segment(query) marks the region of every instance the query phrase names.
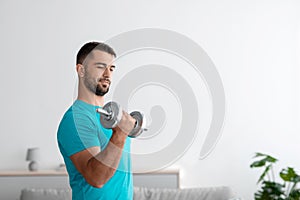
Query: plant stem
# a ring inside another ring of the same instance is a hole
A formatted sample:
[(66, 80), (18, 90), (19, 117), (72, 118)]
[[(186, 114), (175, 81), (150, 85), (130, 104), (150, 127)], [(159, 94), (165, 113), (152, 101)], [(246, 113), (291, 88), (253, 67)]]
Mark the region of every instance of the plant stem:
[(273, 165), (271, 165), (271, 169), (273, 180), (273, 182), (275, 182), (275, 178), (274, 174)]
[(297, 184), (297, 182), (294, 182), (294, 183), (289, 192), (289, 194), (294, 190)]
[[(289, 181), (288, 183), (286, 193), (287, 198), (288, 197), (290, 192), (290, 187), (291, 183)], [(286, 182), (283, 183), (286, 184)]]

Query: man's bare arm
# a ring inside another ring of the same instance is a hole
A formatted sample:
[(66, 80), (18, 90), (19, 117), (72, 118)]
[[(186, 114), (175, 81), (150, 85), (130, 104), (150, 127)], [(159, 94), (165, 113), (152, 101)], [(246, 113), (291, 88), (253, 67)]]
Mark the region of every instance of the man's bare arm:
[(124, 147), (126, 140), (128, 132), (133, 128), (135, 121), (133, 118), (126, 113), (121, 125), (124, 129), (117, 127), (113, 129), (113, 133), (108, 144), (104, 150), (100, 152), (100, 147), (92, 147), (77, 153), (73, 154), (70, 158), (78, 171), (82, 174), (86, 181), (91, 185), (95, 187), (100, 188), (113, 176), (119, 164), (122, 155), (122, 151)]

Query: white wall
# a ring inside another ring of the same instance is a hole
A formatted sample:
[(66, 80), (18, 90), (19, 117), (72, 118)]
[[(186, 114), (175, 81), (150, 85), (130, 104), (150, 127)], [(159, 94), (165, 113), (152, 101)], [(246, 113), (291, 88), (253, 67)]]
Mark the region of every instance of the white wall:
[(279, 158), (278, 170), (288, 165), (300, 170), (300, 162), (298, 158), (299, 142), (299, 111), (300, 41), (299, 2), (295, 1), (264, 0), (260, 1), (221, 0), (207, 1), (202, 0), (176, 1), (167, 0), (163, 1), (86, 1), (81, 3), (73, 1), (27, 1), (5, 0), (0, 2), (0, 13), (1, 35), (0, 39), (1, 65), (1, 97), (0, 156), (1, 160), (0, 169), (26, 169), (25, 154), (27, 147), (40, 146), (42, 153), (41, 169), (55, 168), (62, 161), (56, 143), (56, 132), (61, 116), (74, 99), (75, 75), (75, 56), (78, 49), (86, 41), (107, 39), (122, 32), (143, 27), (153, 27), (173, 30), (187, 36), (199, 44), (213, 60), (223, 80), (227, 101), (226, 120), (222, 136), (213, 152), (204, 160), (198, 160), (200, 146), (202, 142), (200, 136), (188, 151), (175, 165), (181, 167), (183, 176), (181, 182), (183, 187), (229, 185), (241, 196), (247, 199), (253, 199), (253, 194), (256, 189), (256, 181), (260, 172), (248, 168), (253, 154), (258, 151), (269, 153)]

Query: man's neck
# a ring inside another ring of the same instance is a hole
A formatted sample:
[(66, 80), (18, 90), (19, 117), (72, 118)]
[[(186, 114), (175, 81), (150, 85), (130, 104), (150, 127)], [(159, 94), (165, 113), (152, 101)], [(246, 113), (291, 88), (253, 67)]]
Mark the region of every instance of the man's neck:
[(97, 106), (101, 106), (101, 108), (104, 104), (104, 96), (98, 96), (94, 94), (90, 93), (81, 94), (83, 93), (79, 91), (77, 99), (85, 102), (89, 104)]

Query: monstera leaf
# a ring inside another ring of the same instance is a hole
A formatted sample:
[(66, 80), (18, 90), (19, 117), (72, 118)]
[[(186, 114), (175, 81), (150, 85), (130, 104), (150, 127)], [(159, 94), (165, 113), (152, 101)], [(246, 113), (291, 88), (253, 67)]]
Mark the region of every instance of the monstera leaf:
[(262, 190), (260, 190), (256, 193), (255, 194), (255, 200), (283, 200), (285, 199), (284, 190), (284, 185), (274, 182), (264, 181), (262, 184)]
[(269, 163), (274, 163), (278, 161), (277, 159), (269, 155), (257, 152), (254, 157), (255, 158), (261, 157), (263, 158), (259, 160), (254, 162), (250, 165), (251, 168), (260, 167), (262, 167)]
[(289, 195), (288, 200), (300, 200), (300, 189), (295, 189), (291, 191)]
[(280, 177), (285, 181), (290, 182), (299, 182), (300, 180), (300, 176), (295, 172), (293, 168), (289, 167), (287, 169), (283, 169), (280, 173)]
[[(254, 196), (256, 200), (300, 200), (300, 190), (297, 185), (300, 181), (300, 175), (297, 174), (293, 168), (289, 167), (281, 170), (279, 174), (281, 178), (284, 182), (282, 183), (275, 182), (274, 172), (273, 174), (269, 173), (273, 171), (273, 164), (279, 160), (273, 157), (266, 154), (260, 153), (256, 153), (254, 158), (261, 158), (253, 162), (250, 166), (252, 168), (265, 168), (259, 178), (257, 183), (261, 183), (261, 189), (256, 192)], [(271, 180), (271, 174), (273, 176), (273, 180)], [(266, 175), (268, 178), (266, 181)]]
[(257, 184), (264, 180), (265, 176), (270, 172), (268, 171), (272, 168), (272, 164), (278, 161), (277, 159), (269, 155), (261, 153), (256, 153), (254, 157), (255, 158), (260, 158), (262, 159), (253, 162), (250, 166), (252, 168), (265, 167), (264, 171), (263, 172), (257, 182)]

